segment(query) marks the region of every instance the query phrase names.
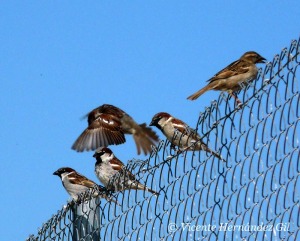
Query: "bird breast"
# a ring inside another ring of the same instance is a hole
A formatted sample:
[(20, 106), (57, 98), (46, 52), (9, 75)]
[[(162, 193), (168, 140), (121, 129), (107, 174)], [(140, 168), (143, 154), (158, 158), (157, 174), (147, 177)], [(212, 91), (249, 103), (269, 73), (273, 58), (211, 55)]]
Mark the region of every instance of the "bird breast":
[(233, 91), (237, 91), (241, 89), (246, 86), (257, 77), (258, 70), (256, 66), (254, 65), (251, 67), (250, 67), (249, 71), (245, 73), (232, 76), (226, 79), (220, 79), (211, 83), (213, 85), (212, 89), (224, 91), (232, 90)]
[(78, 196), (81, 193), (85, 193), (83, 192), (87, 191), (88, 187), (81, 185), (74, 184), (70, 183), (66, 178), (64, 181), (64, 185), (67, 191), (73, 199), (77, 200)]
[(97, 165), (95, 169), (96, 174), (99, 180), (107, 187), (108, 183), (109, 185), (110, 179), (118, 172), (112, 168), (108, 162), (108, 164), (102, 163), (101, 165)]
[(180, 132), (176, 129), (174, 128), (172, 124), (167, 124), (163, 126), (162, 130), (165, 135), (167, 138), (173, 145), (181, 147), (184, 147), (186, 142), (187, 142), (187, 136)]

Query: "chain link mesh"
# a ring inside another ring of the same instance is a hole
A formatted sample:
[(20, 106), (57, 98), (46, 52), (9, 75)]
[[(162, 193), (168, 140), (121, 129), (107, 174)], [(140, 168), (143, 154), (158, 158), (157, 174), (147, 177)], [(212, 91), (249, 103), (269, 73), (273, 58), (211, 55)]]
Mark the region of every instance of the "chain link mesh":
[[(193, 151), (178, 153), (171, 149), (169, 141), (161, 141), (146, 161), (133, 160), (126, 166), (144, 183), (161, 194), (157, 197), (145, 191), (126, 191), (113, 194), (113, 198), (117, 199), (120, 204), (95, 199), (80, 205), (69, 203), (42, 226), (37, 235), (31, 235), (27, 241), (46, 240), (185, 240), (299, 240), (300, 220), (300, 154), (299, 150), (300, 118), (299, 73), (300, 53), (299, 40), (294, 40), (289, 47), (282, 50), (259, 74), (258, 79), (238, 94), (243, 104), (242, 109), (237, 109), (234, 100), (224, 93), (200, 114), (196, 128), (202, 139), (209, 147), (222, 155), (226, 163), (208, 153), (201, 151)], [(76, 214), (76, 208), (95, 224), (97, 228), (86, 227), (81, 215)], [(78, 235), (83, 230), (84, 234)]]

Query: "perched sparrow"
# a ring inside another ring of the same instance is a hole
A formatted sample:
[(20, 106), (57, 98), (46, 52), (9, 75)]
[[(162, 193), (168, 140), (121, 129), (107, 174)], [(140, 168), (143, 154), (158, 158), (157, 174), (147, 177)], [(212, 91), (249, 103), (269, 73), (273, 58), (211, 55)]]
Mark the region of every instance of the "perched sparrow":
[(103, 147), (98, 148), (93, 156), (96, 160), (95, 169), (95, 173), (98, 178), (104, 185), (108, 190), (115, 191), (119, 191), (131, 189), (140, 190), (145, 190), (150, 192), (158, 196), (158, 193), (150, 189), (144, 185), (137, 181), (135, 177), (118, 158), (114, 156), (113, 152), (109, 148)]
[(71, 148), (79, 152), (86, 150), (94, 150), (102, 146), (116, 145), (121, 144), (125, 142), (125, 138), (124, 134), (132, 134), (136, 144), (138, 154), (141, 154), (141, 148), (145, 155), (151, 152), (151, 145), (155, 145), (155, 144), (159, 139), (155, 132), (149, 127), (147, 127), (145, 123), (139, 125), (126, 113), (122, 110), (112, 105), (105, 104), (91, 111), (88, 115), (88, 126), (78, 138)]
[(155, 115), (152, 119), (150, 126), (155, 126), (162, 131), (162, 132), (167, 138), (171, 143), (173, 147), (176, 146), (183, 150), (202, 150), (210, 153), (220, 159), (224, 161), (219, 154), (213, 151), (205, 144), (201, 141), (201, 137), (199, 135), (194, 129), (190, 128), (187, 124), (180, 120), (175, 118), (169, 114), (164, 112), (160, 112)]
[(241, 102), (234, 93), (235, 92), (241, 89), (257, 77), (258, 70), (255, 64), (258, 63), (263, 63), (267, 60), (261, 56), (257, 53), (253, 51), (249, 51), (242, 55), (240, 59), (232, 63), (212, 77), (212, 78), (208, 80), (209, 84), (192, 95), (186, 99), (194, 100), (196, 99), (205, 92), (209, 90), (227, 91), (230, 95), (234, 97), (240, 106)]
[(116, 203), (118, 203), (116, 201), (107, 196), (104, 192), (106, 189), (103, 187), (88, 179), (84, 176), (80, 174), (73, 169), (68, 167), (63, 167), (54, 172), (53, 175), (56, 175), (60, 177), (63, 185), (65, 189), (75, 201), (79, 201), (78, 200), (79, 195), (85, 193), (88, 189), (92, 189), (98, 187), (99, 191), (99, 192), (95, 189), (96, 190), (91, 193), (92, 197), (96, 197), (100, 195), (101, 198), (105, 198), (108, 201), (112, 201)]

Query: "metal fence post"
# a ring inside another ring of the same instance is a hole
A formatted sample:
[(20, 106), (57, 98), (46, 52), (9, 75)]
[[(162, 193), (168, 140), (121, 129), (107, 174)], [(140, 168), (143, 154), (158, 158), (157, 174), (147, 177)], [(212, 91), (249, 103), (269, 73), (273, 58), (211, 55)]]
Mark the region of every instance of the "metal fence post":
[(73, 226), (73, 228), (72, 241), (77, 241), (81, 240), (90, 241), (99, 241), (100, 239), (100, 210), (99, 206), (100, 200), (99, 198), (92, 198), (91, 200), (82, 202), (81, 204), (77, 204), (73, 206), (72, 210), (74, 219)]

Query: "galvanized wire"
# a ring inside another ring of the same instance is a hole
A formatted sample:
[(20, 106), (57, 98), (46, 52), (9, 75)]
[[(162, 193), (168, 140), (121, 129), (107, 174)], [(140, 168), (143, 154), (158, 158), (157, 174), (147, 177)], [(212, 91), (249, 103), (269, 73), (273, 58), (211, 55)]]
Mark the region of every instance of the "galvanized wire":
[[(127, 166), (141, 182), (160, 193), (158, 197), (143, 191), (124, 191), (113, 194), (113, 198), (117, 199), (120, 205), (102, 199), (96, 206), (97, 212), (91, 207), (89, 215), (98, 215), (94, 218), (99, 220), (99, 229), (91, 231), (99, 233), (101, 240), (298, 240), (300, 235), (300, 111), (299, 67), (300, 61), (300, 40), (293, 40), (289, 48), (284, 49), (261, 71), (257, 79), (238, 94), (244, 106), (237, 110), (234, 100), (224, 93), (200, 114), (196, 128), (204, 143), (222, 155), (226, 163), (203, 151), (185, 151), (181, 153), (174, 151), (168, 141), (164, 140), (155, 147), (147, 160), (132, 160)], [(75, 204), (69, 203), (45, 223), (35, 236), (31, 235), (27, 241), (46, 240), (74, 240), (74, 224), (79, 217), (74, 215)], [(89, 233), (79, 240), (90, 240), (94, 233)]]

